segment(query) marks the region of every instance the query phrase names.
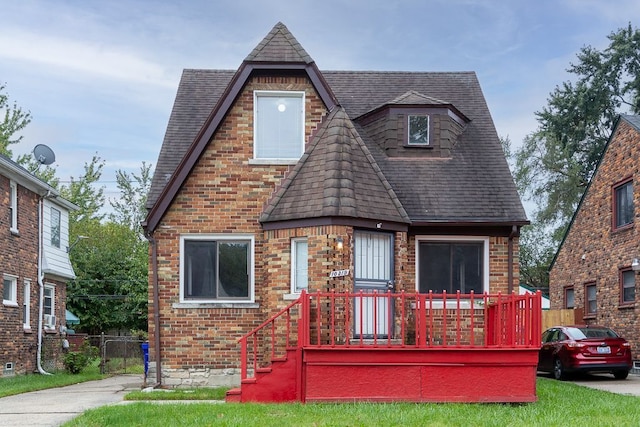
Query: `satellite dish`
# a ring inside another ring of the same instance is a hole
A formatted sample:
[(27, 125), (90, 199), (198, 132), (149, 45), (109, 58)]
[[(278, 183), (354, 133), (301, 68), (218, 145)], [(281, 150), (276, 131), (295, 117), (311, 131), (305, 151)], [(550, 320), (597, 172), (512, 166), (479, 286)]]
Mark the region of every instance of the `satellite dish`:
[(39, 163), (44, 165), (48, 165), (52, 164), (55, 160), (55, 155), (52, 149), (47, 146), (43, 144), (39, 144), (34, 147), (33, 152), (34, 157)]

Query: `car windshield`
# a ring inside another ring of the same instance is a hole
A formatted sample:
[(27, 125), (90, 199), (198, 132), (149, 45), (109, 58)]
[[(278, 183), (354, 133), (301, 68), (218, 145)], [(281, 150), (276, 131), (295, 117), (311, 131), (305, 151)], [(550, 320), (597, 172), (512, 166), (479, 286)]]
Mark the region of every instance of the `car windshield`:
[(608, 328), (591, 328), (585, 327), (575, 328), (567, 328), (567, 332), (570, 334), (573, 339), (598, 338), (615, 338), (619, 336), (612, 330)]

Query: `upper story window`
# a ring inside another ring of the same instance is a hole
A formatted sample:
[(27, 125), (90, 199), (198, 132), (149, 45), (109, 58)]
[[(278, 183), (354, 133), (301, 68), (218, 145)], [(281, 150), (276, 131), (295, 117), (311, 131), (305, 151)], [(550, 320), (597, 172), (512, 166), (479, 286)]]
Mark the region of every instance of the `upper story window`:
[(304, 131), (305, 113), (304, 109), (305, 93), (293, 91), (254, 91), (254, 159), (281, 160), (290, 161), (299, 159), (304, 151)]
[(479, 294), (487, 291), (488, 285), (488, 241), (476, 238), (462, 240), (458, 239), (418, 240), (418, 263), (417, 267), (419, 287), (419, 292), (424, 293), (431, 291), (438, 293), (445, 291), (450, 294), (459, 291), (465, 295), (472, 291)]
[(590, 283), (585, 285), (585, 316), (594, 316), (597, 311), (596, 288), (596, 283)]
[(564, 289), (564, 308), (567, 309), (573, 309), (575, 306), (575, 299), (574, 288), (572, 287), (568, 287)]
[(10, 199), (9, 214), (10, 212), (10, 229), (13, 233), (18, 231), (18, 204), (17, 189), (17, 185), (14, 181), (10, 181), (10, 185), (9, 189), (10, 193), (9, 195)]
[(299, 293), (303, 290), (308, 290), (308, 242), (306, 238), (298, 238), (291, 241), (291, 293)]
[(253, 302), (253, 237), (242, 235), (203, 235), (181, 237), (181, 302)]
[(408, 136), (407, 145), (429, 145), (429, 116), (425, 115), (408, 115)]
[(614, 198), (614, 204), (613, 208), (614, 216), (614, 228), (617, 229), (632, 224), (634, 215), (633, 198), (633, 188), (632, 181), (629, 180), (613, 188)]
[(52, 246), (55, 247), (60, 248), (61, 224), (61, 212), (57, 209), (51, 206), (51, 237), (50, 241)]
[(17, 306), (17, 277), (10, 275), (5, 274), (3, 277), (3, 304), (6, 305)]
[(620, 303), (623, 305), (628, 304), (632, 304), (635, 300), (635, 272), (630, 269), (625, 269), (620, 271)]

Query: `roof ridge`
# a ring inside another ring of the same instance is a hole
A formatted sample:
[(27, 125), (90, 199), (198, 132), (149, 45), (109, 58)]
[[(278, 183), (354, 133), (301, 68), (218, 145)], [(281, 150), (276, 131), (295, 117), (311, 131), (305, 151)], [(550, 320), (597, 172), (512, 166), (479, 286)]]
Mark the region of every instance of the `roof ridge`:
[(309, 64), (314, 62), (312, 58), (282, 22), (278, 22), (271, 30), (243, 61), (248, 62), (292, 62)]

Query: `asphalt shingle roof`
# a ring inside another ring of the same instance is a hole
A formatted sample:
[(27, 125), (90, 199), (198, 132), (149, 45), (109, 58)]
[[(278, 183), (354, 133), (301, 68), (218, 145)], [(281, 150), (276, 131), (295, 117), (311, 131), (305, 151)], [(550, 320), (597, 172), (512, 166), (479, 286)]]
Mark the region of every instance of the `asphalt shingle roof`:
[[(333, 110), (308, 146), (307, 152), (268, 205), (262, 220), (271, 221), (311, 216), (334, 215), (361, 218), (377, 218), (402, 222), (425, 223), (456, 222), (523, 223), (526, 217), (480, 86), (474, 72), (388, 72), (366, 71), (326, 71), (321, 73), (342, 108)], [(359, 117), (383, 105), (444, 104), (451, 105), (464, 115), (469, 121), (451, 151), (451, 157), (388, 157), (357, 122)], [(221, 97), (237, 72), (226, 70), (184, 70), (158, 160), (147, 204), (150, 210), (158, 200), (163, 189), (196, 138), (215, 106), (222, 102)], [(280, 22), (244, 61), (303, 62), (314, 66), (310, 57)], [(320, 182), (314, 172), (318, 170), (322, 164), (326, 182)], [(311, 201), (323, 204), (311, 209)]]

